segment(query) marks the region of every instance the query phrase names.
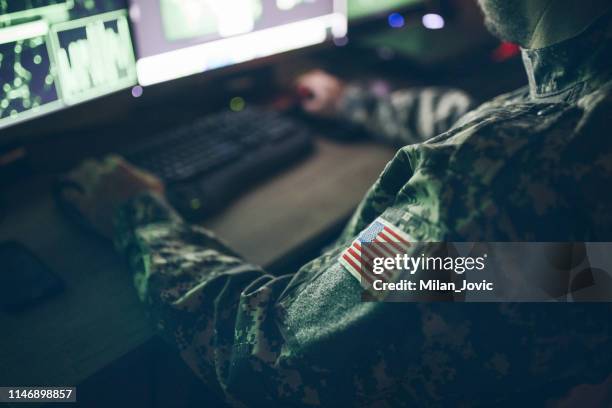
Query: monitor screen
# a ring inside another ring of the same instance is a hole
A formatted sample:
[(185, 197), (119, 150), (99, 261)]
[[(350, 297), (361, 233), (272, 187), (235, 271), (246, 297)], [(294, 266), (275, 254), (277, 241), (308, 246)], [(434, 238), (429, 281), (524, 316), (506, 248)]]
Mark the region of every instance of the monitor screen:
[(349, 20), (358, 20), (380, 15), (382, 13), (396, 11), (406, 7), (422, 4), (425, 0), (349, 0), (348, 5), (348, 14)]
[(137, 70), (139, 82), (145, 86), (300, 48), (321, 43), (332, 36), (339, 37), (346, 35), (347, 25), (345, 0), (130, 0), (130, 11), (137, 52)]
[(130, 33), (125, 0), (0, 0), (0, 128), (5, 127), (136, 84), (135, 60)]

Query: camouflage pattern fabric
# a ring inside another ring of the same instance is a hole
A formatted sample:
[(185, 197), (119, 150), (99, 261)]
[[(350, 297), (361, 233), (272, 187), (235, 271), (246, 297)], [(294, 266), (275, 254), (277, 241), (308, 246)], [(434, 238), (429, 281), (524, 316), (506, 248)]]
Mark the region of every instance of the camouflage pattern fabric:
[(473, 107), (473, 102), (469, 96), (461, 90), (432, 87), (405, 89), (391, 91), (389, 85), (382, 81), (374, 81), (370, 83), (349, 85), (342, 102), (340, 116), (352, 123), (365, 129), (377, 139), (399, 147), (424, 141), (434, 136), (449, 130), (453, 124)]
[[(493, 304), (361, 302), (361, 285), (339, 264), (338, 257), (360, 231), (380, 215), (419, 241), (612, 241), (612, 141), (609, 122), (612, 111), (611, 43), (606, 25), (598, 25), (578, 37), (542, 50), (523, 51), (531, 86), (494, 99), (464, 116), (453, 128), (427, 141), (402, 147), (367, 194), (337, 243), (321, 256), (283, 276), (271, 276), (257, 266), (248, 263), (204, 229), (184, 223), (159, 197), (143, 196), (125, 205), (117, 215), (116, 247), (128, 257), (140, 297), (148, 304), (158, 327), (202, 381), (235, 406), (504, 406), (519, 401), (542, 407), (546, 399), (560, 397), (578, 383), (600, 382), (612, 372), (612, 306), (608, 304)], [(352, 92), (345, 114), (380, 129), (382, 124), (411, 143), (422, 137), (404, 127), (410, 124), (390, 114), (371, 119), (373, 112), (399, 112), (376, 104), (371, 97), (363, 98), (363, 107)]]

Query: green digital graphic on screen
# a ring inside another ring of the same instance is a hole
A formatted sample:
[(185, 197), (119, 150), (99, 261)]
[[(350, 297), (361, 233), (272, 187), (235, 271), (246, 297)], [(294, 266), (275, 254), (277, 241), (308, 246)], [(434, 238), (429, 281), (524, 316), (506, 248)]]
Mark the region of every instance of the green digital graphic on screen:
[(423, 2), (423, 0), (348, 0), (348, 15), (351, 20), (364, 18), (388, 11), (392, 11)]
[(38, 16), (55, 12), (68, 11), (74, 7), (74, 0), (22, 0), (18, 1), (12, 0), (0, 0), (0, 22), (11, 21)]
[(35, 114), (54, 107), (59, 104), (53, 71), (51, 66), (50, 57), (44, 34), (47, 26), (30, 24), (10, 33), (11, 36), (4, 35), (0, 41), (0, 120), (7, 118), (16, 119), (20, 114), (25, 113)]
[(193, 38), (216, 34), (223, 37), (244, 33), (252, 31), (255, 24), (262, 14), (262, 0), (226, 0), (222, 1), (212, 0), (160, 0), (160, 9), (166, 38), (171, 41), (189, 38)]
[(135, 60), (131, 40), (127, 15), (126, 11), (121, 10), (102, 15), (90, 17), (55, 25), (52, 29), (51, 42), (53, 51), (53, 56), (59, 79), (62, 85), (60, 92), (63, 99), (69, 104), (73, 104), (96, 97), (133, 84), (136, 80)]
[[(257, 22), (262, 18), (264, 6), (260, 0), (159, 0), (165, 38), (169, 41), (174, 41), (215, 35), (221, 37), (225, 37), (252, 32)], [(312, 4), (313, 0), (273, 0), (265, 5), (279, 12), (290, 11), (302, 5)]]
[(91, 99), (136, 84), (135, 58), (129, 28), (125, 0), (34, 0), (14, 1), (0, 0), (0, 9), (3, 13), (0, 19), (0, 127), (8, 126), (41, 114)]

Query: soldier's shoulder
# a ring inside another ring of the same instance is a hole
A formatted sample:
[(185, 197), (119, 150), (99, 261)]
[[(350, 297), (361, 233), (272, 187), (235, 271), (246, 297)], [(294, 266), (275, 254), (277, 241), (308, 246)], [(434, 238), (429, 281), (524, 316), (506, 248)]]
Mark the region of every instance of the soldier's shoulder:
[(468, 123), (479, 120), (491, 114), (491, 113), (500, 109), (512, 109), (520, 103), (526, 101), (529, 94), (528, 86), (525, 86), (513, 91), (499, 95), (477, 106), (456, 122), (453, 128), (456, 129)]
[(485, 110), (491, 108), (495, 108), (511, 106), (524, 101), (528, 98), (529, 94), (529, 90), (528, 86), (524, 86), (515, 90), (505, 93), (499, 95), (485, 102), (478, 107), (477, 110)]

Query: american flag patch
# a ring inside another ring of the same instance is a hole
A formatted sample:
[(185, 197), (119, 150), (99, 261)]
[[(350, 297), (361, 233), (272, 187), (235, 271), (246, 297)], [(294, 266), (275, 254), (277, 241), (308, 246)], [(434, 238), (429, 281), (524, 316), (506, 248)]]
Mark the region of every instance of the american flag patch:
[(367, 289), (372, 287), (372, 283), (376, 280), (381, 280), (388, 282), (393, 280), (395, 271), (387, 271), (382, 274), (375, 274), (373, 270), (374, 258), (394, 258), (399, 254), (406, 254), (411, 244), (411, 240), (409, 236), (387, 221), (379, 217), (364, 230), (340, 256), (340, 263)]

